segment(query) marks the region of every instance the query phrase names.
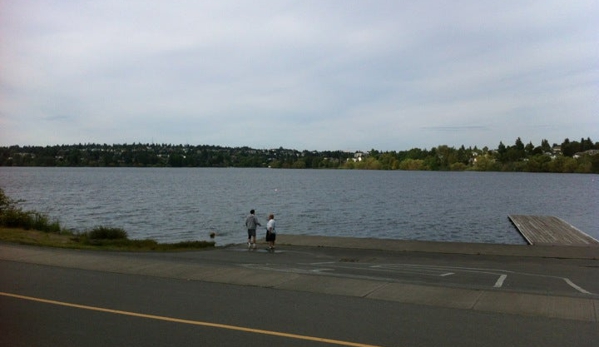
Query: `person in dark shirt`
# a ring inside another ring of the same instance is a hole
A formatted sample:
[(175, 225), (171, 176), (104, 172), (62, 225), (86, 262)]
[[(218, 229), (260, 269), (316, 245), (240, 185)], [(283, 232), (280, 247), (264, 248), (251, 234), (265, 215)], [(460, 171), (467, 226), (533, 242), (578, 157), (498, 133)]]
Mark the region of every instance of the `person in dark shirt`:
[(261, 226), (256, 216), (255, 215), (255, 211), (256, 210), (252, 209), (249, 214), (246, 218), (245, 224), (247, 228), (248, 232), (248, 249), (255, 249), (256, 247), (256, 230), (257, 226)]

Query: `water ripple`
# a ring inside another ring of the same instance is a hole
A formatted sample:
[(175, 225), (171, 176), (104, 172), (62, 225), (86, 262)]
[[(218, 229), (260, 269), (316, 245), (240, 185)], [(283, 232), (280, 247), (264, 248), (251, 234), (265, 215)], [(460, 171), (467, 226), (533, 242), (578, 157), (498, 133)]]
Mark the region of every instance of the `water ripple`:
[[(508, 173), (305, 170), (233, 169), (37, 168), (16, 168), (0, 167), (0, 184), (7, 194), (16, 199), (24, 199), (23, 208), (40, 211), (60, 220), (64, 226), (81, 231), (100, 225), (122, 227), (134, 238), (152, 238), (162, 242), (174, 242), (188, 240), (209, 240), (209, 234), (215, 231), (217, 244), (240, 243), (246, 239), (244, 220), (250, 209), (256, 209), (258, 218), (264, 227), (269, 213), (275, 213), (279, 232), (298, 234), (445, 241), (520, 244), (525, 243), (507, 219), (507, 214), (530, 214), (555, 215), (599, 239), (599, 221), (597, 216), (599, 196), (599, 180), (596, 175)], [(258, 232), (259, 236), (265, 235), (263, 226)]]

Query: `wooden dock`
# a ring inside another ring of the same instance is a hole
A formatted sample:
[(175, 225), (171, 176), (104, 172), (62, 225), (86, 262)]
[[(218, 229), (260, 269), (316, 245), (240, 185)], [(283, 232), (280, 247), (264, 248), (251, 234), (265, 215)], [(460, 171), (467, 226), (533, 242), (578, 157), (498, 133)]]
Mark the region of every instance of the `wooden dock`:
[(532, 245), (575, 246), (599, 246), (599, 241), (576, 228), (557, 217), (551, 216), (512, 215), (507, 216), (528, 243)]

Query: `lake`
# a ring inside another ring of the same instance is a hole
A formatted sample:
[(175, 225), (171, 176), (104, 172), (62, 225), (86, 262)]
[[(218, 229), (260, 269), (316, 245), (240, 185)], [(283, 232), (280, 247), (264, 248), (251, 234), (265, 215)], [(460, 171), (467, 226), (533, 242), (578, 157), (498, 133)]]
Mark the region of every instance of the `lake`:
[[(62, 168), (0, 167), (0, 185), (10, 198), (25, 200), (19, 205), (28, 210), (36, 210), (60, 221), (62, 226), (78, 231), (85, 231), (99, 225), (124, 228), (133, 239), (151, 238), (161, 242), (174, 242), (190, 240), (210, 240), (209, 233), (215, 232), (217, 245), (246, 242), (245, 217), (253, 209), (264, 227), (269, 213), (274, 213), (279, 233), (348, 237), (513, 244), (526, 244), (507, 217), (511, 214), (555, 215), (599, 240), (599, 175), (519, 173), (327, 170), (294, 170), (219, 168)], [(261, 238), (265, 232), (263, 226), (257, 231)]]

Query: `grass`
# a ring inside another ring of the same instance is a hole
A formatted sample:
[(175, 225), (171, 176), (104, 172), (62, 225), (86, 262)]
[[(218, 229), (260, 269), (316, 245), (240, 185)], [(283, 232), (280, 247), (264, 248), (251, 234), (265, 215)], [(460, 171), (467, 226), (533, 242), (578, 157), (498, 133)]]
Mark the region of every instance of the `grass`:
[(29, 245), (56, 247), (67, 248), (77, 248), (75, 243), (71, 240), (69, 235), (54, 233), (48, 233), (31, 229), (27, 230), (22, 228), (18, 228), (0, 227), (0, 241)]
[(115, 228), (100, 226), (82, 233), (75, 233), (61, 227), (59, 222), (50, 220), (47, 216), (37, 212), (24, 211), (17, 206), (18, 202), (11, 199), (5, 195), (0, 187), (0, 241), (29, 245), (64, 248), (121, 251), (180, 251), (213, 248), (216, 243), (205, 241), (187, 241), (176, 243), (159, 243), (152, 239), (138, 240), (129, 239), (126, 231), (120, 228)]
[(86, 233), (81, 234), (57, 233), (50, 233), (31, 229), (0, 227), (0, 241), (25, 245), (30, 245), (46, 247), (97, 250), (120, 251), (184, 251), (204, 249), (214, 247), (214, 242), (202, 241), (188, 241), (176, 243), (158, 243), (157, 241), (149, 239), (141, 240), (132, 240), (127, 238), (113, 239), (95, 239), (89, 238)]

